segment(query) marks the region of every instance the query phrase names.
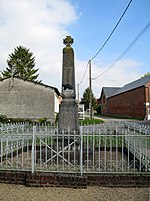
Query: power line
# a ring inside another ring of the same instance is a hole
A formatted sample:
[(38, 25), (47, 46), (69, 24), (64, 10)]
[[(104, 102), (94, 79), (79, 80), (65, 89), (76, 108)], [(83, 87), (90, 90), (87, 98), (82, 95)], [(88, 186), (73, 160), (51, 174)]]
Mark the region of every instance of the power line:
[(130, 0), (130, 1), (127, 6), (123, 13), (119, 19), (117, 23), (108, 37), (101, 47), (96, 54), (92, 57), (91, 61), (96, 58), (96, 56), (100, 53), (107, 43), (111, 37), (118, 26), (122, 19), (129, 7), (132, 1), (133, 0)]
[(88, 61), (86, 69), (81, 80), (79, 84), (81, 84), (83, 81), (87, 71), (89, 62)]
[(143, 35), (148, 29), (150, 26), (150, 22), (148, 22), (148, 23), (136, 37), (128, 46), (117, 58), (105, 71), (94, 78), (91, 79), (94, 80), (101, 76), (105, 73), (117, 63), (130, 49)]
[[(105, 46), (106, 44), (109, 40), (113, 34), (117, 27), (121, 21), (123, 17), (128, 9), (132, 1), (133, 0), (130, 0), (130, 1), (127, 6), (123, 13), (119, 19), (117, 23), (112, 31), (102, 46), (99, 50), (95, 55), (95, 57), (94, 55), (90, 61), (92, 61), (102, 50)], [(81, 84), (82, 83), (87, 71), (89, 62), (88, 60), (87, 66), (84, 73), (82, 78), (79, 84)]]

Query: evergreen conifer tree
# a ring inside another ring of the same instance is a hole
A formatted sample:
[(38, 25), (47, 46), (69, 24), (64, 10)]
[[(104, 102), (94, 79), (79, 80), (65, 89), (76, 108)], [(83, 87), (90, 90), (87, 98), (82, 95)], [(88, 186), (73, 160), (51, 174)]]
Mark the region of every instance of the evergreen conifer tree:
[[(82, 96), (81, 101), (81, 102), (79, 103), (84, 104), (85, 110), (89, 108), (90, 98), (90, 88), (88, 88), (90, 87), (86, 88), (83, 94), (83, 98)], [(93, 108), (96, 104), (96, 97), (95, 99), (94, 95), (92, 91), (92, 106)]]
[(25, 80), (33, 81), (37, 81), (37, 78), (39, 74), (36, 74), (39, 69), (35, 69), (35, 57), (34, 57), (32, 52), (30, 52), (30, 50), (22, 46), (21, 46), (14, 48), (14, 53), (9, 54), (9, 56), (7, 60), (8, 67), (2, 73), (2, 77), (5, 78), (13, 76), (16, 76)]

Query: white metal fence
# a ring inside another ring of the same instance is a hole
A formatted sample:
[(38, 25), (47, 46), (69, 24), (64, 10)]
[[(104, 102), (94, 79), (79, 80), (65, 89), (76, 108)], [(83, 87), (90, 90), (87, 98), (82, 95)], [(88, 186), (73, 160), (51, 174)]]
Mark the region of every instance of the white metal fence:
[(58, 172), (81, 173), (79, 174), (88, 173), (118, 173), (143, 172), (150, 172), (150, 132), (149, 127), (137, 124), (113, 123), (107, 124), (80, 126), (80, 134), (74, 133), (70, 134), (62, 133), (58, 133), (58, 129), (49, 125), (34, 125), (34, 126), (27, 124), (4, 124), (0, 125), (0, 169), (5, 170), (36, 171)]

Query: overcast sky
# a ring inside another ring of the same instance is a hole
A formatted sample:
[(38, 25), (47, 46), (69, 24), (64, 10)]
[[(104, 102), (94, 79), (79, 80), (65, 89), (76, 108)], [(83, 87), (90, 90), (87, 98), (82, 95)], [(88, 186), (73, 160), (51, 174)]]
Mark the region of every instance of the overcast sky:
[[(61, 91), (62, 56), (63, 40), (67, 35), (71, 35), (74, 39), (74, 43), (73, 46), (75, 53), (76, 84), (80, 83), (80, 97), (83, 95), (83, 91), (88, 87), (89, 76), (87, 71), (81, 84), (82, 79), (88, 62), (97, 52), (103, 44), (114, 27), (128, 4), (130, 0), (44, 0), (0, 0), (0, 70), (5, 70), (7, 66), (6, 60), (7, 60), (9, 54), (13, 52), (15, 47), (21, 45), (29, 49), (34, 55), (36, 59), (36, 68), (39, 68), (39, 81), (41, 78), (43, 83), (56, 87)], [(97, 57), (92, 60), (92, 79), (99, 75), (104, 74), (93, 80), (92, 84), (93, 92), (97, 99), (100, 95), (101, 88), (105, 86), (113, 86), (120, 87), (139, 78), (144, 74), (150, 71), (150, 27), (126, 54), (121, 60), (114, 65), (105, 73), (103, 73), (126, 48), (135, 38), (150, 20), (150, 0), (133, 0), (130, 6), (119, 25), (107, 44)]]

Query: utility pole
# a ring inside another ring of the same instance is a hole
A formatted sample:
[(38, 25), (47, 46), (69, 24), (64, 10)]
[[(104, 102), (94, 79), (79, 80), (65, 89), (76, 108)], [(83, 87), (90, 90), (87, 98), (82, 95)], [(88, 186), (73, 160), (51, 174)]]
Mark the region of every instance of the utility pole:
[(78, 106), (79, 104), (79, 82), (77, 85), (77, 96)]
[(92, 85), (91, 72), (91, 60), (89, 60), (89, 82), (90, 96), (89, 108), (89, 112), (90, 116), (89, 114), (90, 118), (91, 120), (92, 118)]

